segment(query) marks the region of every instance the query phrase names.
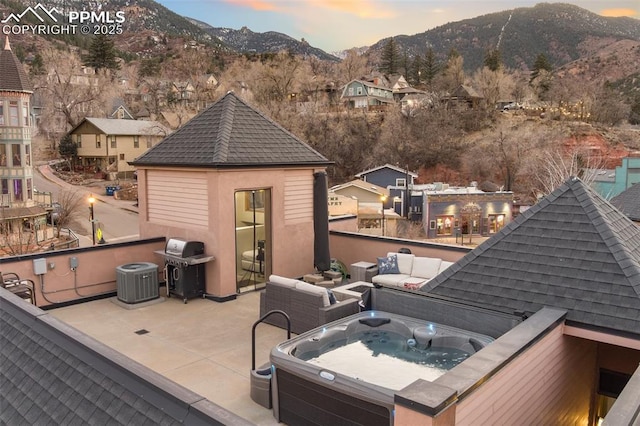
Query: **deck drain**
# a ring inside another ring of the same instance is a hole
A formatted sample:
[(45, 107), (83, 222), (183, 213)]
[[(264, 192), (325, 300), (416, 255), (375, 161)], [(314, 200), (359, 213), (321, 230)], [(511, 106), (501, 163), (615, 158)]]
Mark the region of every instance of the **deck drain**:
[(142, 335), (149, 333), (149, 331), (145, 329), (141, 329), (136, 331), (135, 330), (135, 334)]

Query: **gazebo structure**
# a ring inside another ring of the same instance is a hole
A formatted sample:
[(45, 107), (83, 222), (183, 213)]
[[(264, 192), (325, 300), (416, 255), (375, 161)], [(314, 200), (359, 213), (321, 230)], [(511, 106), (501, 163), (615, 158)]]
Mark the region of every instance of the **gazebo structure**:
[[(230, 91), (219, 100), (130, 164), (138, 168), (140, 234), (141, 238), (162, 236), (205, 242), (205, 253), (214, 256), (215, 260), (206, 264), (206, 295), (212, 299), (224, 301), (247, 289), (255, 289), (273, 273), (286, 276), (299, 276), (312, 271), (318, 261), (314, 259), (314, 236), (322, 232), (322, 218), (314, 218), (314, 205), (327, 213), (326, 168), (331, 162), (285, 129), (246, 103)], [(317, 194), (319, 202), (314, 200), (314, 193), (323, 192), (313, 188), (324, 188), (324, 195)]]

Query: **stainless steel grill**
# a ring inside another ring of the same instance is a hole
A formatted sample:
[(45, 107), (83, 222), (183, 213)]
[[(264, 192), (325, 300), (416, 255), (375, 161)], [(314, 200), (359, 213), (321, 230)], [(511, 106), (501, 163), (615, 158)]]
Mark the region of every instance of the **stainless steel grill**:
[(205, 254), (204, 243), (199, 241), (187, 241), (175, 238), (170, 238), (166, 243), (164, 251), (155, 251), (155, 253), (163, 257), (165, 265), (164, 271), (168, 297), (174, 294), (183, 298), (185, 304), (187, 299), (200, 296), (204, 297), (206, 284), (204, 264), (215, 259), (213, 256)]

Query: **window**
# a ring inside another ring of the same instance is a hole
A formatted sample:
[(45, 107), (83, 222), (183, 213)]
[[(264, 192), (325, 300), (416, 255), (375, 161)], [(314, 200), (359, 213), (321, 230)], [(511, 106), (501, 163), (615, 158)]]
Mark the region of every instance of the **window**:
[(23, 126), (29, 126), (29, 107), (28, 103), (24, 103), (26, 104), (23, 104)]
[(108, 136), (110, 139), (110, 147), (113, 148), (117, 148), (117, 145), (116, 136), (114, 135), (110, 136)]
[(28, 200), (32, 200), (33, 198), (33, 190), (32, 179), (27, 179), (27, 198)]
[(488, 221), (489, 233), (492, 234), (499, 232), (504, 226), (504, 221), (505, 217), (504, 214), (500, 214), (496, 215), (488, 215)]
[(146, 139), (146, 146), (147, 148), (151, 148), (152, 146), (152, 138), (149, 136), (147, 136)]
[(9, 124), (12, 126), (19, 126), (18, 101), (10, 101), (9, 106)]
[(354, 94), (354, 92), (353, 87), (349, 87), (348, 90), (348, 94), (349, 96), (353, 96)]
[(437, 235), (452, 235), (453, 231), (454, 217), (452, 216), (438, 216), (436, 219), (436, 223)]
[(1, 152), (0, 157), (0, 166), (7, 166), (6, 146), (7, 145), (1, 144), (0, 144), (0, 148)]
[(26, 166), (31, 166), (31, 160), (30, 145), (25, 145), (25, 162)]
[(101, 148), (101, 135), (96, 135), (96, 148)]
[(3, 195), (7, 195), (9, 193), (8, 184), (8, 179), (1, 179), (2, 193)]
[(76, 143), (78, 148), (82, 148), (82, 136), (79, 134), (77, 134), (76, 137)]
[(133, 147), (135, 148), (139, 148), (139, 136), (137, 135), (136, 134), (133, 138)]
[(19, 167), (22, 165), (21, 162), (21, 158), (20, 145), (18, 144), (12, 144), (12, 157), (13, 161), (12, 165), (15, 167)]
[(119, 159), (122, 161), (126, 160), (125, 159), (125, 155), (122, 153), (120, 154), (119, 155)]
[(14, 200), (19, 201), (23, 201), (23, 195), (22, 180), (20, 179), (14, 179), (13, 182), (13, 192)]
[(396, 186), (401, 187), (406, 187), (406, 179), (404, 178), (397, 178), (396, 181)]
[(2, 101), (0, 101), (0, 125), (4, 125), (4, 102)]
[(362, 87), (357, 87), (357, 95), (362, 95), (363, 93)]

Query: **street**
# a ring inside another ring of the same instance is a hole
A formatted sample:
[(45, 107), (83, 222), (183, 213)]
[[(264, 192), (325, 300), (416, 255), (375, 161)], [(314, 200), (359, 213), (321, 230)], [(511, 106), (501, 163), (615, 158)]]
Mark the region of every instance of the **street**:
[[(92, 244), (89, 203), (88, 198), (93, 194), (96, 199), (94, 206), (94, 216), (96, 223), (96, 227), (100, 227), (103, 233), (103, 237), (106, 242), (124, 241), (138, 238), (139, 229), (137, 213), (118, 207), (117, 202), (105, 195), (103, 190), (94, 192), (89, 188), (71, 185), (57, 179), (48, 179), (36, 170), (34, 174), (34, 186), (41, 192), (52, 192), (53, 201), (57, 201), (59, 192), (63, 189), (69, 189), (81, 192), (83, 197), (87, 200), (86, 214), (80, 214), (77, 219), (70, 223), (69, 228), (80, 237), (80, 246), (87, 246)], [(130, 203), (122, 201), (122, 206), (126, 208)]]

